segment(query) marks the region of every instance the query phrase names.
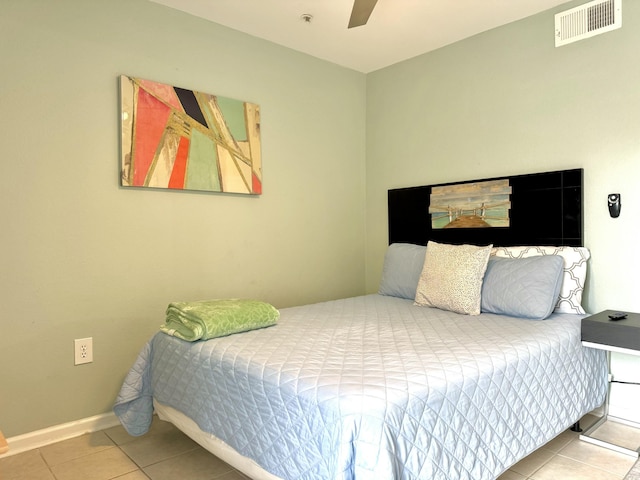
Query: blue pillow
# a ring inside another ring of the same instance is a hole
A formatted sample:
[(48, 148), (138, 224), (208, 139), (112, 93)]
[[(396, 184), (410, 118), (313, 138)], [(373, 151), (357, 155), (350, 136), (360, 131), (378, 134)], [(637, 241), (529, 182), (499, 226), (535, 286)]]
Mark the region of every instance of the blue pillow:
[(403, 243), (394, 243), (389, 246), (385, 255), (382, 277), (378, 293), (382, 295), (392, 296), (414, 300), (419, 279), (425, 262), (426, 246)]
[(554, 311), (561, 289), (564, 263), (562, 257), (558, 255), (544, 255), (524, 258), (512, 258), (490, 257), (484, 277), (481, 295), (481, 311), (486, 312), (536, 320), (544, 320)]

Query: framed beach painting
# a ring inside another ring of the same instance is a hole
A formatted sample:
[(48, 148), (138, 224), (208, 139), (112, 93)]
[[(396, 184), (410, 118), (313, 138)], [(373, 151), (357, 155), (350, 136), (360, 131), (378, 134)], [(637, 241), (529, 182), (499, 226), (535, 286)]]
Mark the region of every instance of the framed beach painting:
[(142, 187), (258, 195), (262, 193), (262, 168), (260, 134), (260, 110), (257, 104), (181, 88), (139, 78), (122, 75), (120, 79), (121, 147), (121, 184), (126, 187)]

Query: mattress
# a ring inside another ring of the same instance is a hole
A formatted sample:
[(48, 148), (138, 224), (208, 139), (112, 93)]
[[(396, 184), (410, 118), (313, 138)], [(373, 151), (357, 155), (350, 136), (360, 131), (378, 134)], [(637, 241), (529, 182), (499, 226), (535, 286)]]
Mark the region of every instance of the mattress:
[(580, 315), (556, 314), (541, 322), (488, 314), (469, 316), (414, 305), (410, 300), (376, 294), (284, 309), (276, 326), (215, 339), (190, 343), (158, 332), (143, 349), (124, 382), (114, 410), (129, 433), (143, 435), (150, 425), (154, 400), (186, 415), (203, 431), (214, 436), (274, 476), (286, 479), (493, 479), (605, 401), (607, 370), (605, 352), (582, 347), (580, 339)]

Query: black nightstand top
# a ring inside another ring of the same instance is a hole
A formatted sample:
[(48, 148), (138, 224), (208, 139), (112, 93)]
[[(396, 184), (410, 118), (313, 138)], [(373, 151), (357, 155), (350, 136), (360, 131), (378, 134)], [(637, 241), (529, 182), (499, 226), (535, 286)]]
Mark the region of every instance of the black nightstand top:
[(632, 350), (640, 352), (640, 314), (637, 313), (627, 312), (627, 318), (615, 321), (609, 320), (609, 315), (618, 312), (614, 310), (606, 310), (597, 314), (582, 319), (582, 325), (581, 329), (582, 341), (595, 344), (606, 345), (618, 348)]

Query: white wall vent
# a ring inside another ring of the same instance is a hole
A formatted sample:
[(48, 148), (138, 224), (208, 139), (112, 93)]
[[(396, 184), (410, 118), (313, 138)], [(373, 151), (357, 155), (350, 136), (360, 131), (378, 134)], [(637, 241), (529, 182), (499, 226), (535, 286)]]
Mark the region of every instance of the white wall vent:
[(555, 15), (555, 46), (557, 47), (581, 40), (616, 29), (621, 28), (622, 23), (621, 16), (621, 4), (622, 0), (596, 0), (590, 2)]

